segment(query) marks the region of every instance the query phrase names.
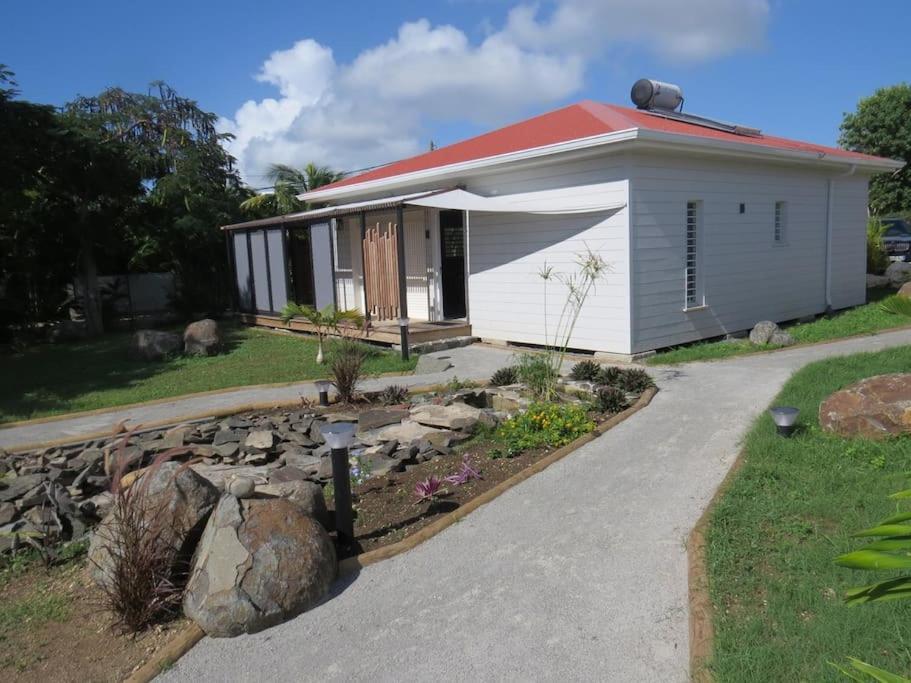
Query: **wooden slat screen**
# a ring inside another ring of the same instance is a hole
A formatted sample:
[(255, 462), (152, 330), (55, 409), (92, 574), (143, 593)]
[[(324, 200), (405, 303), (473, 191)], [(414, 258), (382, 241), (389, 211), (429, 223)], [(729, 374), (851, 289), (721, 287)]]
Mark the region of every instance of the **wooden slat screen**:
[(400, 316), (398, 281), (397, 243), (398, 235), (397, 225), (390, 222), (384, 234), (378, 225), (367, 229), (363, 243), (365, 292), (367, 301), (367, 310), (370, 317), (375, 320), (394, 320)]

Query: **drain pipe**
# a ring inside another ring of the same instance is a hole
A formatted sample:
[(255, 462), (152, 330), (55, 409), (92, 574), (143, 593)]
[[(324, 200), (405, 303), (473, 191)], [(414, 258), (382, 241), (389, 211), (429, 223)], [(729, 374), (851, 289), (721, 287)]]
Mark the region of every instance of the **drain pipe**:
[(833, 205), (834, 201), (833, 189), (834, 179), (852, 176), (856, 171), (856, 164), (851, 164), (850, 168), (843, 173), (828, 178), (826, 192), (826, 231), (825, 254), (825, 296), (826, 312), (830, 311), (832, 308), (831, 286), (832, 238)]

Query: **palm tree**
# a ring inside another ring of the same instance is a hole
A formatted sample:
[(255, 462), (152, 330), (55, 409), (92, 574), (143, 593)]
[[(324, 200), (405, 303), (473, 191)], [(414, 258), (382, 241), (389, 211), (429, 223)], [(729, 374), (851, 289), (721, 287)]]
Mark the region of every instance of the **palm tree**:
[(267, 176), (273, 188), (273, 192), (259, 194), (241, 203), (240, 208), (245, 212), (258, 215), (280, 215), (304, 210), (308, 208), (306, 203), (298, 199), (297, 195), (344, 178), (344, 174), (333, 170), (327, 166), (318, 166), (311, 162), (301, 170), (285, 164), (271, 164)]
[(318, 341), (318, 350), (316, 358), (316, 363), (320, 364), (324, 363), (323, 342), (330, 332), (339, 332), (342, 325), (347, 322), (356, 327), (362, 327), (364, 319), (361, 313), (355, 309), (347, 310), (338, 310), (332, 304), (328, 305), (321, 310), (309, 305), (301, 305), (294, 302), (288, 302), (280, 314), (281, 318), (287, 326), (294, 317), (302, 317), (314, 326)]

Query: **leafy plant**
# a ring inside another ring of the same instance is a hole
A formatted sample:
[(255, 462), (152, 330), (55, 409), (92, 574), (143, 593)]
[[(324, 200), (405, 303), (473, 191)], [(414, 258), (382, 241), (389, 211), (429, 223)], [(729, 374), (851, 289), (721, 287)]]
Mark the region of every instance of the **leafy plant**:
[(423, 481), (416, 483), (414, 492), (417, 498), (416, 503), (420, 503), (426, 500), (432, 504), (441, 490), (444, 481), (434, 475), (432, 475)]
[(458, 376), (454, 376), (445, 384), (446, 391), (453, 393), (460, 391), (462, 389), (472, 386), (470, 381), (460, 379)]
[(497, 444), (490, 454), (492, 458), (505, 457), (514, 457), (527, 450), (544, 447), (560, 447), (593, 430), (595, 425), (583, 407), (573, 404), (533, 403), (526, 412), (514, 416), (501, 423), (493, 434), (493, 441)]
[(342, 339), (334, 346), (330, 368), (334, 386), (338, 393), (340, 402), (349, 403), (353, 400), (357, 386), (361, 378), (366, 355), (362, 344), (349, 339)]
[(641, 393), (650, 387), (654, 386), (654, 382), (650, 375), (644, 370), (639, 368), (628, 368), (622, 369), (617, 383), (618, 387), (627, 392), (636, 394)]
[(867, 256), (867, 273), (874, 274), (881, 274), (885, 271), (889, 264), (889, 259), (883, 239), (885, 231), (885, 225), (875, 218), (871, 218), (868, 222), (866, 232)]
[(372, 466), (371, 461), (363, 456), (362, 452), (357, 452), (349, 457), (349, 475), (350, 483), (352, 488), (361, 484), (370, 478), (372, 471)]
[(893, 295), (886, 298), (880, 303), (880, 307), (884, 312), (905, 317), (911, 317), (911, 299), (898, 295)]
[(479, 471), (473, 468), (470, 463), (470, 457), (468, 453), (463, 454), (459, 470), (453, 474), (443, 478), (448, 483), (454, 485), (461, 485), (466, 483), (472, 479), (482, 479)]
[[(556, 383), (579, 316), (586, 300), (598, 281), (604, 277), (610, 268), (600, 255), (586, 247), (586, 251), (576, 255), (577, 272), (571, 274), (559, 273), (546, 263), (538, 273), (544, 283), (544, 300), (543, 304), (545, 345), (546, 349), (544, 356), (551, 369), (548, 381), (542, 388), (541, 398), (551, 398), (556, 391)], [(552, 336), (549, 331), (547, 303), (547, 286), (552, 280), (560, 283), (566, 288), (566, 296)]]
[(621, 369), (615, 366), (608, 366), (601, 368), (596, 379), (596, 383), (611, 386), (618, 386), (623, 373)]
[(364, 319), (361, 313), (356, 310), (338, 310), (332, 304), (328, 305), (321, 310), (309, 305), (300, 305), (294, 302), (288, 302), (280, 313), (281, 319), (287, 326), (294, 317), (301, 317), (314, 326), (318, 341), (318, 350), (316, 358), (316, 362), (320, 364), (324, 363), (323, 343), (327, 336), (332, 332), (340, 333), (342, 324), (347, 322), (358, 328), (363, 325)]
[[(837, 557), (834, 563), (848, 568), (866, 571), (885, 571), (906, 570), (903, 574), (895, 575), (871, 584), (850, 589), (846, 592), (845, 603), (851, 606), (911, 598), (911, 562), (911, 512), (902, 512), (882, 520), (875, 526), (854, 535), (860, 538), (879, 538), (860, 549)], [(854, 658), (848, 658), (850, 668), (832, 663), (837, 670), (856, 681), (866, 681), (868, 676), (873, 680), (888, 683), (908, 683), (909, 679), (888, 672)], [(890, 499), (901, 500), (911, 499), (911, 488), (891, 495)]]
[(573, 380), (582, 381), (596, 381), (601, 371), (601, 366), (596, 362), (589, 360), (585, 360), (577, 363), (571, 368), (570, 376)]
[(621, 412), (626, 409), (629, 405), (626, 394), (623, 390), (613, 386), (603, 386), (598, 389), (595, 395), (595, 406), (600, 412), (612, 414)]
[(520, 356), (516, 368), (517, 379), (526, 385), (530, 392), (537, 398), (543, 400), (551, 398), (554, 392), (554, 387), (558, 374), (547, 354), (537, 353), (525, 353)]
[(385, 406), (399, 405), (407, 402), (409, 397), (409, 388), (399, 385), (387, 385), (381, 392), (379, 398), (380, 402)]
[(493, 374), (490, 381), (491, 385), (498, 386), (504, 386), (517, 383), (518, 379), (516, 367), (508, 366), (499, 369)]

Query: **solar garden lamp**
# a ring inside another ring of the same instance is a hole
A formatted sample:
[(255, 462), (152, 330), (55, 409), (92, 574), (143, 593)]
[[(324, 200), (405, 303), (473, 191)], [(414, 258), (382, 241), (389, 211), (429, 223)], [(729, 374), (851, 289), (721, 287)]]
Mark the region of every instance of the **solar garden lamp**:
[(796, 429), (796, 423), (799, 413), (799, 409), (792, 407), (781, 406), (779, 407), (772, 407), (769, 411), (776, 425), (777, 431), (780, 436), (786, 437), (790, 437)]
[(408, 328), (409, 324), (409, 317), (400, 317), (398, 320), (398, 324), (400, 328), (401, 356), (403, 360), (408, 360), (410, 356), (409, 343), (409, 332)]
[(355, 439), (356, 425), (348, 422), (322, 424), (320, 431), (330, 449), (331, 457), (335, 504), (335, 525), (340, 546), (350, 546), (354, 540), (352, 503), (350, 481), (349, 449)]
[(316, 380), (314, 384), (319, 394), (319, 404), (322, 406), (329, 406), (329, 396), (328, 394), (331, 384), (328, 380)]

